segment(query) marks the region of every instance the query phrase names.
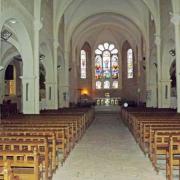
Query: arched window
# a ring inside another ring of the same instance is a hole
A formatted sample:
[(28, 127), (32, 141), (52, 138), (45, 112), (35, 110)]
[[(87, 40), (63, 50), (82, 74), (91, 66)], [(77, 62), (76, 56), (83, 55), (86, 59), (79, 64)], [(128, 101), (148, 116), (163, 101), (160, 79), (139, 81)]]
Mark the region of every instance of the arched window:
[(118, 57), (118, 50), (116, 49), (114, 44), (112, 44), (105, 42), (107, 43), (102, 44), (101, 43), (95, 51), (95, 73), (96, 85), (96, 89), (117, 89), (118, 87), (119, 72)]
[(87, 62), (85, 61), (87, 61), (87, 57), (86, 52), (85, 50), (81, 50), (80, 59), (81, 63), (80, 61), (81, 67), (80, 66), (81, 70), (81, 77), (80, 75), (81, 79), (86, 79), (86, 66)]
[(128, 79), (132, 79), (133, 77), (133, 53), (132, 49), (128, 49), (127, 54), (127, 77)]
[(5, 73), (6, 89), (6, 94), (10, 96), (12, 96), (16, 95), (16, 69), (14, 65), (8, 65), (6, 70)]

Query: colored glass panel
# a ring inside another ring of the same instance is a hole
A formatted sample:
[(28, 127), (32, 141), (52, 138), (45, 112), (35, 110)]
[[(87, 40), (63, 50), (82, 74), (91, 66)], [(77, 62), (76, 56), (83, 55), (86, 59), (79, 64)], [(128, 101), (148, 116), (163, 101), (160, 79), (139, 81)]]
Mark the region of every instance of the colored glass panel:
[(118, 81), (113, 81), (112, 86), (113, 89), (117, 89), (118, 87)]
[(128, 79), (134, 78), (133, 77), (133, 53), (132, 49), (129, 49), (127, 52), (127, 73), (128, 77), (127, 75)]
[(81, 50), (81, 79), (86, 79), (86, 54), (85, 50)]
[(102, 89), (102, 82), (100, 81), (96, 81), (96, 89)]
[[(111, 89), (109, 88), (117, 89), (118, 87), (119, 72), (118, 57), (118, 50), (116, 49), (114, 44), (110, 44), (107, 42), (106, 42), (103, 44), (98, 45), (98, 47), (95, 51), (96, 56), (95, 57), (95, 79), (97, 80), (96, 83), (96, 89)], [(112, 81), (115, 79), (116, 79), (116, 81)]]
[(110, 81), (104, 81), (104, 89), (110, 89)]

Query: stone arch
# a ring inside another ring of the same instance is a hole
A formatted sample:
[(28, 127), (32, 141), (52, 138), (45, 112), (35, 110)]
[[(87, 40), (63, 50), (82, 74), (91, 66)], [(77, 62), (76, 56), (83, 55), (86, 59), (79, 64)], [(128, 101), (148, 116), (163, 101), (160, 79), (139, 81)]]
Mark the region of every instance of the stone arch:
[[(13, 31), (13, 35), (18, 43), (17, 43), (19, 48), (18, 50), (20, 53), (22, 60), (23, 64), (22, 69), (22, 74), (21, 78), (22, 82), (22, 99), (21, 97), (22, 103), (22, 112), (27, 114), (38, 113), (37, 107), (39, 105), (34, 103), (36, 100), (34, 95), (35, 89), (35, 84), (34, 82), (37, 77), (35, 75), (34, 63), (34, 54), (32, 46), (32, 40), (33, 36), (31, 36), (31, 32), (34, 30), (28, 25), (34, 20), (25, 15), (24, 13), (23, 15), (18, 11), (17, 11), (12, 8), (9, 8), (3, 11), (0, 21), (1, 22), (0, 27), (1, 32), (3, 27), (4, 26), (8, 26)], [(11, 23), (10, 20), (12, 19), (16, 21), (15, 23)], [(30, 64), (31, 66), (28, 65)]]
[[(33, 64), (33, 53), (31, 40), (30, 35), (24, 22), (20, 13), (16, 11), (16, 12), (11, 8), (8, 9), (2, 13), (2, 15), (0, 19), (1, 24), (0, 25), (0, 30), (2, 31), (3, 26), (8, 23), (9, 23), (9, 20), (13, 18), (16, 22), (17, 23), (13, 24), (10, 25), (12, 30), (13, 30), (14, 34), (17, 39), (20, 49), (22, 59), (23, 63), (23, 76), (30, 77), (32, 76), (34, 69), (33, 71), (33, 66), (29, 66), (29, 64)], [(28, 60), (27, 58), (28, 56)]]

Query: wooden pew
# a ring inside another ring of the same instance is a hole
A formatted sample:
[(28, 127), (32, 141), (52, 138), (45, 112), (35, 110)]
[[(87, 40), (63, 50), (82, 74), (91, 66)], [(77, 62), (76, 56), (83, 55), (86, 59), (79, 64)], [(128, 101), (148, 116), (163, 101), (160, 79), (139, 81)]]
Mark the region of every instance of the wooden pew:
[[(167, 172), (167, 176), (168, 180), (172, 180), (172, 170), (174, 166), (178, 166), (179, 170), (180, 168), (180, 116), (174, 112), (170, 110), (167, 112), (163, 110), (160, 110), (156, 109), (156, 111), (147, 110), (146, 112), (141, 112), (141, 110), (138, 110), (134, 112), (134, 110), (133, 110), (129, 112), (123, 109), (122, 111), (121, 109), (121, 116), (125, 118), (124, 122), (135, 137), (136, 141), (140, 146), (143, 151), (143, 152), (148, 153), (148, 154), (153, 165), (158, 172), (160, 167), (157, 164), (158, 159), (159, 161), (159, 157), (163, 160), (168, 159), (166, 165)], [(166, 158), (172, 156), (170, 153), (175, 147), (176, 145), (177, 149), (173, 151), (175, 155), (173, 155), (174, 159)], [(171, 135), (173, 137), (174, 143), (171, 147), (170, 147), (169, 143)], [(177, 161), (177, 154), (179, 155), (178, 159)], [(170, 148), (172, 149), (167, 151), (167, 149), (171, 149)]]
[(0, 128), (0, 135), (19, 135), (34, 135), (39, 136), (37, 135), (44, 136), (48, 136), (48, 137), (53, 135), (53, 134), (55, 135), (56, 143), (56, 151), (61, 152), (62, 152), (63, 156), (62, 162), (61, 163), (66, 159), (69, 151), (68, 149), (67, 140), (65, 137), (65, 129), (61, 129), (55, 128), (57, 129), (49, 128), (38, 128), (27, 127), (22, 129), (22, 127), (20, 128), (16, 127), (6, 127), (8, 128), (3, 127), (5, 128)]
[[(50, 149), (48, 147), (47, 139), (45, 138), (44, 137), (43, 141), (26, 141), (21, 142), (17, 140), (13, 140), (9, 141), (8, 140), (4, 141), (0, 141), (0, 151), (5, 152), (11, 152), (15, 151), (22, 152), (26, 151), (27, 152), (32, 152), (36, 148), (38, 155), (39, 153), (40, 160), (40, 164), (45, 173), (45, 179), (48, 180), (49, 175), (47, 174), (49, 173), (51, 177), (52, 173), (52, 165), (51, 167), (52, 162)], [(42, 138), (40, 139), (42, 140)]]
[(2, 167), (0, 167), (0, 180), (20, 180), (18, 176), (15, 176), (10, 165), (9, 161), (5, 161)]
[(45, 123), (41, 124), (34, 123), (30, 124), (18, 124), (14, 123), (16, 124), (6, 124), (2, 125), (2, 128), (5, 129), (10, 128), (14, 128), (29, 129), (29, 128), (36, 129), (47, 129), (52, 131), (55, 130), (64, 130), (65, 134), (66, 142), (68, 143), (66, 143), (68, 148), (68, 152), (70, 152), (70, 150), (74, 147), (75, 141), (74, 133), (73, 131), (73, 127), (69, 125), (65, 124), (49, 124)]
[(169, 145), (170, 138), (172, 135), (175, 139), (176, 138), (180, 137), (180, 129), (166, 129), (162, 130), (156, 130), (153, 137), (150, 153), (150, 158), (154, 167), (156, 171), (160, 171), (158, 170), (160, 169), (157, 164), (158, 159), (158, 155), (161, 155), (161, 160), (166, 159), (166, 152)]
[(156, 128), (162, 129), (165, 128), (175, 128), (179, 127), (180, 129), (180, 121), (171, 121), (173, 122), (166, 121), (158, 122), (160, 121), (156, 121), (152, 122), (147, 122), (143, 123), (143, 126), (141, 126), (139, 138), (139, 141), (138, 139), (141, 148), (142, 148), (145, 153), (147, 153), (150, 149), (150, 145), (151, 141), (150, 140), (153, 133), (153, 129)]
[[(70, 127), (70, 131), (74, 131), (70, 134), (74, 133), (74, 136), (77, 142), (82, 136), (85, 128), (85, 125), (82, 119), (80, 118), (75, 118), (71, 116), (70, 118), (69, 116), (63, 117), (59, 117), (55, 115), (44, 115), (46, 116), (37, 115), (31, 116), (27, 115), (29, 116), (24, 116), (24, 119), (23, 116), (18, 117), (15, 119), (8, 120), (4, 120), (0, 123), (3, 125), (4, 124), (41, 124), (52, 124), (69, 125)], [(72, 126), (74, 128), (71, 130)]]
[(30, 152), (10, 151), (1, 151), (0, 156), (0, 167), (4, 167), (4, 162), (7, 162), (7, 160), (10, 164), (12, 170), (13, 168), (13, 173), (15, 176), (19, 176), (20, 179), (27, 180), (40, 180), (41, 177), (42, 179), (42, 174), (40, 171), (40, 160), (39, 155), (35, 148), (34, 152)]
[[(52, 152), (53, 158), (52, 156), (53, 161), (53, 165), (52, 166), (55, 170), (59, 163), (63, 163), (65, 159), (66, 154), (67, 156), (65, 138), (62, 138), (66, 135), (60, 134), (59, 130), (57, 133), (55, 132), (44, 130), (35, 130), (29, 129), (31, 130), (24, 130), (15, 128), (13, 129), (5, 129), (0, 131), (0, 136), (19, 136), (21, 137), (32, 136), (42, 137), (40, 136), (47, 137), (48, 139), (48, 146), (53, 149), (52, 150), (53, 154)], [(60, 159), (56, 157), (59, 151), (61, 151), (63, 155), (62, 159)], [(61, 139), (63, 141), (60, 143)], [(61, 132), (64, 133), (64, 132), (65, 131)], [(58, 142), (58, 146), (57, 144)]]
[[(12, 133), (11, 131), (11, 135), (4, 135), (0, 134), (0, 142), (4, 142), (8, 141), (13, 142), (13, 141), (18, 142), (22, 142), (20, 143), (27, 142), (25, 143), (30, 142), (38, 142), (40, 143), (45, 142), (45, 144), (47, 140), (47, 143), (50, 155), (49, 157), (52, 162), (51, 164), (52, 170), (55, 170), (58, 162), (57, 163), (56, 153), (57, 155), (56, 148), (56, 142), (54, 133), (53, 135), (48, 137), (48, 136), (26, 135), (27, 136), (21, 135), (17, 135), (16, 133)], [(13, 134), (15, 135), (12, 135)]]
[(28, 125), (31, 126), (38, 126), (43, 127), (41, 126), (54, 127), (52, 126), (59, 127), (67, 127), (68, 125), (69, 129), (70, 137), (73, 144), (78, 141), (78, 140), (81, 135), (81, 129), (78, 129), (78, 122), (75, 120), (60, 120), (49, 117), (49, 118), (47, 117), (45, 118), (37, 116), (38, 117), (36, 117), (32, 119), (26, 119), (23, 121), (18, 119), (10, 120), (6, 120), (1, 123), (2, 126), (6, 126), (20, 127)]
[(170, 139), (169, 144), (169, 148), (167, 149), (166, 160), (166, 174), (167, 180), (171, 180), (175, 179), (173, 177), (174, 168), (177, 167), (179, 172), (179, 179), (180, 177), (180, 136), (176, 137), (175, 136), (171, 136)]
[[(28, 150), (31, 151), (33, 150), (32, 146), (36, 147), (39, 152), (39, 156), (44, 157), (44, 160), (46, 169), (47, 173), (49, 168), (51, 172), (51, 167), (54, 171), (57, 162), (56, 159), (58, 152), (62, 152), (64, 157), (63, 156), (63, 161), (66, 159), (68, 154), (74, 146), (77, 141), (81, 138), (84, 133), (86, 129), (91, 123), (94, 117), (94, 110), (90, 109), (82, 110), (81, 112), (77, 112), (76, 113), (77, 109), (72, 111), (68, 110), (65, 112), (60, 112), (54, 111), (51, 115), (49, 112), (42, 115), (16, 115), (15, 117), (6, 119), (2, 119), (0, 123), (1, 124), (0, 129), (0, 147), (5, 154), (5, 152), (16, 153), (15, 145), (20, 151), (22, 148), (22, 144), (27, 147)], [(47, 138), (47, 146), (50, 153), (46, 155), (39, 151), (40, 150), (39, 146), (40, 146), (44, 138)], [(48, 162), (48, 170), (47, 167), (47, 158), (45, 160), (45, 157), (49, 157)], [(48, 179), (48, 175), (46, 172), (45, 178)], [(42, 163), (39, 158), (39, 165), (43, 164)], [(15, 157), (14, 153), (11, 160)], [(23, 176), (21, 174), (20, 178)], [(56, 161), (56, 163), (52, 162)], [(9, 147), (9, 149), (6, 148)], [(14, 167), (14, 165), (11, 166)]]

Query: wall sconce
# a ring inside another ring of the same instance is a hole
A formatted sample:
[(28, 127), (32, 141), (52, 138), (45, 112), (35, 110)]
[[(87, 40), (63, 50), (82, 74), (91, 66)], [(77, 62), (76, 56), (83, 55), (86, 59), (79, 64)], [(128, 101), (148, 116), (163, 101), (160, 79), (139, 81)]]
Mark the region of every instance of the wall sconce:
[(140, 93), (141, 91), (141, 89), (139, 88), (137, 88), (137, 92)]
[(58, 64), (57, 69), (60, 69), (61, 67), (61, 65), (59, 65)]
[(156, 68), (157, 68), (157, 63), (153, 63)]
[(5, 41), (7, 41), (12, 35), (12, 33), (6, 29), (4, 29), (1, 33), (1, 39)]
[(13, 24), (17, 23), (16, 19), (14, 18), (10, 19), (9, 22)]
[(3, 66), (0, 66), (0, 71), (1, 71), (5, 68)]
[(169, 52), (170, 55), (174, 57), (176, 54), (176, 53), (175, 49), (171, 49)]
[(44, 54), (40, 54), (39, 59), (41, 61), (43, 61), (45, 59), (45, 55)]
[(88, 89), (82, 89), (81, 91), (81, 95), (89, 95), (89, 93)]

